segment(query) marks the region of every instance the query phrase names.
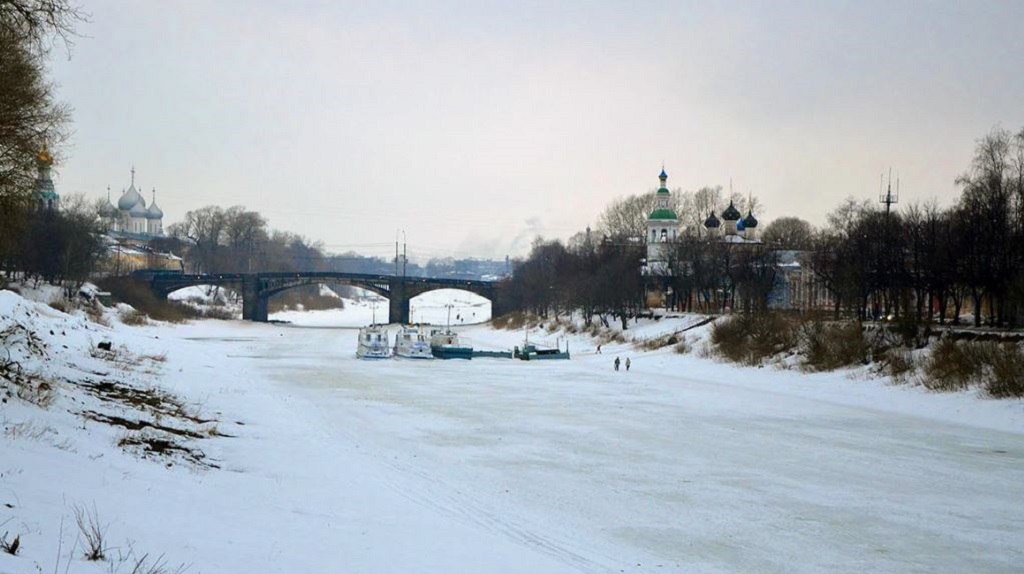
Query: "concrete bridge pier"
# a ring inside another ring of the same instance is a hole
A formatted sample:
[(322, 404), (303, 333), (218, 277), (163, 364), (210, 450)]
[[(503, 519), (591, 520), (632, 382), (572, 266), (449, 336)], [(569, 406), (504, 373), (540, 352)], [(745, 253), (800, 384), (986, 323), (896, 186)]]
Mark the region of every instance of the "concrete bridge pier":
[(398, 280), (391, 280), (389, 287), (389, 310), (388, 323), (395, 323), (408, 324), (410, 320), (410, 301), (413, 295), (407, 287), (404, 281)]
[(265, 322), (269, 321), (268, 304), (269, 297), (260, 294), (260, 278), (256, 275), (248, 275), (243, 278), (242, 292), (243, 298), (243, 307), (242, 316), (243, 320), (261, 322)]

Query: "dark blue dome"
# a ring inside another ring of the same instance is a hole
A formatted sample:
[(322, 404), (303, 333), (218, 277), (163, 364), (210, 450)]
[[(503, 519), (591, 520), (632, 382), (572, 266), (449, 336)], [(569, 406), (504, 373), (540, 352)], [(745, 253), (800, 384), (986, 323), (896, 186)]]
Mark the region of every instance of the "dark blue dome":
[(726, 221), (736, 221), (742, 218), (741, 214), (735, 207), (731, 200), (729, 205), (723, 213), (722, 218)]

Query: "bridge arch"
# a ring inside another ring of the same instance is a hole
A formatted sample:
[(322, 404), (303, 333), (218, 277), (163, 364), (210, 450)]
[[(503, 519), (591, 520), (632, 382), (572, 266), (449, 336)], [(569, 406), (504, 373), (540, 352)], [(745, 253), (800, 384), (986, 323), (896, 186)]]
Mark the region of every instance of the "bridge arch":
[[(223, 303), (231, 298), (241, 295), (241, 285), (227, 284), (220, 285), (215, 284), (206, 284), (186, 285), (168, 290), (163, 296), (171, 300), (188, 302), (189, 301), (205, 300), (211, 297), (215, 297)], [(216, 293), (211, 292), (214, 289), (219, 289)]]
[(172, 292), (188, 286), (211, 284), (233, 288), (241, 291), (243, 299), (243, 319), (264, 322), (268, 320), (268, 301), (271, 296), (291, 288), (318, 283), (342, 283), (368, 290), (389, 299), (389, 322), (409, 323), (410, 318), (410, 299), (414, 297), (433, 290), (449, 288), (471, 292), (490, 300), (492, 304), (492, 315), (501, 315), (498, 284), (484, 281), (329, 272), (252, 273), (186, 275), (182, 274), (158, 272), (136, 272), (133, 276), (137, 281), (146, 283), (159, 296), (165, 297)]
[(492, 318), (493, 302), (490, 297), (475, 290), (464, 289), (459, 287), (444, 286), (424, 290), (417, 294), (409, 297), (410, 313), (410, 322), (421, 323), (444, 324), (449, 320), (448, 313), (448, 305), (452, 305), (450, 319), (452, 325), (484, 323)]

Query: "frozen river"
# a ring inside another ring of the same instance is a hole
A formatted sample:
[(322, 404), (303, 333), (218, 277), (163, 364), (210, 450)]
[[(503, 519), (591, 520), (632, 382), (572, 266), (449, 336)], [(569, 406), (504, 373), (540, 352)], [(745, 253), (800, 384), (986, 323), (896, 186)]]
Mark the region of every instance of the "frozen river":
[[(61, 383), (61, 396), (47, 409), (15, 400), (0, 404), (0, 525), (22, 539), (21, 557), (0, 553), (0, 572), (53, 571), (55, 551), (79, 574), (121, 571), (115, 563), (85, 563), (70, 525), (76, 507), (87, 506), (100, 516), (113, 550), (135, 549), (208, 574), (321, 572), (429, 574), (614, 573), (1019, 572), (1024, 559), (1024, 402), (983, 399), (971, 393), (936, 394), (871, 378), (866, 369), (822, 374), (737, 367), (669, 349), (640, 353), (626, 344), (606, 344), (601, 355), (586, 336), (569, 336), (572, 361), (360, 361), (355, 359), (356, 329), (325, 327), (333, 322), (364, 323), (375, 309), (355, 303), (342, 311), (294, 315), (320, 327), (217, 321), (109, 328), (0, 292), (0, 309), (47, 341), (48, 354), (29, 359), (56, 381), (108, 376), (133, 387), (166, 389), (208, 434), (181, 443), (204, 463), (122, 449), (126, 430), (82, 418), (83, 410), (101, 408), (119, 416), (151, 416), (121, 404), (103, 404), (71, 382)], [(459, 326), (476, 347), (498, 349), (521, 343), (523, 333)], [(632, 336), (657, 336), (699, 322), (699, 317), (683, 316), (630, 324)], [(118, 363), (92, 354), (99, 336), (129, 359)], [(478, 317), (488, 311), (472, 304), (455, 312), (452, 320)], [(559, 335), (537, 329), (529, 340), (550, 345)], [(615, 356), (633, 360), (630, 372), (611, 369)], [(445, 312), (445, 307), (424, 305), (422, 314)]]
[[(363, 472), (417, 504), (460, 523), (547, 556), (566, 571), (803, 572), (1019, 572), (1024, 557), (1024, 433), (914, 416), (884, 403), (928, 398), (885, 387), (851, 402), (789, 380), (802, 375), (701, 365), (710, 361), (666, 353), (635, 355), (631, 372), (613, 372), (610, 355), (581, 348), (572, 361), (529, 363), (508, 360), (367, 362), (354, 359), (355, 330), (267, 326), (245, 342), (233, 344), (279, 387), (307, 405), (323, 440), (357, 449), (361, 468), (336, 468), (337, 473)], [(468, 330), (475, 342), (507, 347), (516, 336), (479, 327)]]

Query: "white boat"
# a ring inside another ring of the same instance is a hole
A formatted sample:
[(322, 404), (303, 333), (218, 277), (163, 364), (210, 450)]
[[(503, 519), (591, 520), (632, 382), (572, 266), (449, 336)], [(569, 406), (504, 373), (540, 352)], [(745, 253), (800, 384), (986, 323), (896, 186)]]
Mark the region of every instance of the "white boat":
[(395, 356), (404, 358), (421, 359), (432, 359), (431, 345), (427, 337), (424, 333), (420, 332), (418, 328), (410, 326), (404, 326), (396, 336), (393, 352)]
[(365, 359), (381, 359), (390, 358), (391, 355), (388, 343), (388, 331), (381, 326), (377, 325), (373, 325), (359, 329), (359, 334), (357, 352), (357, 357)]

